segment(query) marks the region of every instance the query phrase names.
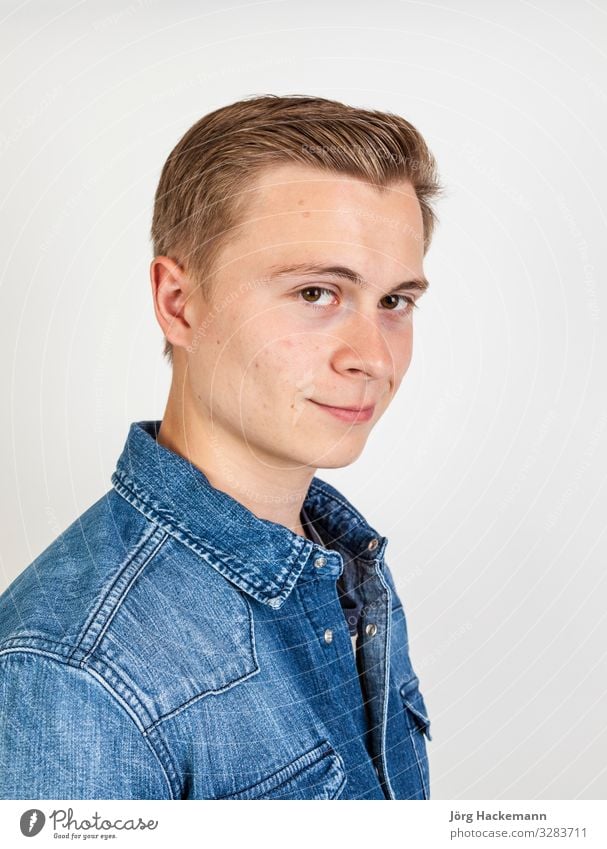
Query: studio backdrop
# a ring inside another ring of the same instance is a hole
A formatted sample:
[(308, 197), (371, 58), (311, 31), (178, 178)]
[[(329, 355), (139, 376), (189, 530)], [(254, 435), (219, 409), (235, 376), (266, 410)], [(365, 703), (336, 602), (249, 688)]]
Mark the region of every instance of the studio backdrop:
[(389, 541), (386, 556), (407, 611), (411, 653), (433, 725), (429, 752), (433, 799), (600, 799), (607, 794), (606, 591), (607, 301), (605, 293), (607, 165), (605, 145), (607, 14), (596, 3), (443, 1), (439, 4), (388, 0), (359, 4), (273, 0), (266, 2), (119, 2), (44, 3), (2, 2), (0, 169), (2, 366), (0, 591), (83, 511), (106, 492), (130, 422), (161, 418), (171, 376), (152, 306), (149, 276), (151, 207), (162, 164), (180, 137), (202, 114), (251, 94), (310, 94), (401, 114), (422, 132), (437, 160), (445, 194), (436, 207), (440, 221), (424, 266), (431, 286), (416, 312), (413, 361), (396, 398), (352, 467), (316, 473), (342, 490)]

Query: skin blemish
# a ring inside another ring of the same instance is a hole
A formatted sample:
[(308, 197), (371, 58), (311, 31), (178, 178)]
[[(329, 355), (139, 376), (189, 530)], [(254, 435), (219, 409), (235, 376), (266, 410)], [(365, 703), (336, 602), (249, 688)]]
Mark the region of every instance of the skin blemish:
[[(310, 216), (310, 212), (305, 210), (302, 214), (304, 218), (309, 218)], [(303, 206), (305, 202), (305, 200), (303, 199), (299, 199), (297, 203), (298, 206)]]

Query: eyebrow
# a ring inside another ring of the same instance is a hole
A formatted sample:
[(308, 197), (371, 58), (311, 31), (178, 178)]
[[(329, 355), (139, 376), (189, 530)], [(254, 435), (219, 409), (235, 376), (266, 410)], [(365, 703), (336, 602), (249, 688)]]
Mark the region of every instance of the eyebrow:
[[(346, 266), (326, 266), (315, 264), (297, 264), (295, 265), (271, 268), (269, 278), (271, 280), (294, 274), (332, 276), (348, 280), (363, 289), (369, 288), (364, 279), (356, 271)], [(421, 278), (415, 278), (404, 281), (394, 286), (389, 294), (405, 289), (414, 290), (422, 293), (426, 291), (430, 284), (426, 277), (422, 276)]]

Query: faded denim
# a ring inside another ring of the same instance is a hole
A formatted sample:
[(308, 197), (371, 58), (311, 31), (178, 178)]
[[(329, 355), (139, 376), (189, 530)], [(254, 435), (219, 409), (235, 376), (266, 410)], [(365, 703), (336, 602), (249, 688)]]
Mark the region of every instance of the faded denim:
[[(428, 714), (409, 655), (405, 614), (384, 555), (388, 539), (379, 535), (334, 487), (314, 477), (303, 506), (325, 539), (338, 540), (328, 549), (273, 522), (260, 519), (227, 494), (211, 486), (205, 475), (187, 460), (155, 442), (160, 422), (132, 423), (109, 490), (19, 575), (0, 598), (0, 797), (10, 799), (427, 799), (430, 795), (426, 739), (431, 740)], [(346, 562), (357, 571), (365, 624), (357, 664), (335, 584)]]

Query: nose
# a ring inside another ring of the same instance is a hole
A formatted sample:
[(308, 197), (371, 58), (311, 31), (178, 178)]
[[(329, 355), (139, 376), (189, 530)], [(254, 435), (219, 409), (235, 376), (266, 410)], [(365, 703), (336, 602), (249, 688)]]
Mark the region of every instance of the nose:
[(341, 327), (338, 336), (340, 343), (334, 352), (333, 367), (341, 373), (362, 374), (369, 379), (393, 381), (395, 365), (392, 351), (379, 316), (371, 318), (365, 313), (352, 311)]

